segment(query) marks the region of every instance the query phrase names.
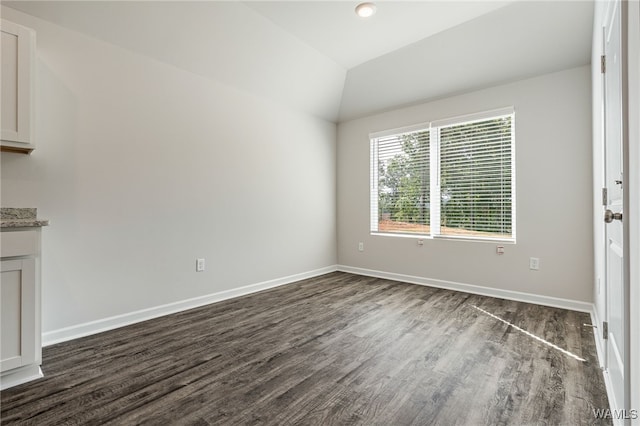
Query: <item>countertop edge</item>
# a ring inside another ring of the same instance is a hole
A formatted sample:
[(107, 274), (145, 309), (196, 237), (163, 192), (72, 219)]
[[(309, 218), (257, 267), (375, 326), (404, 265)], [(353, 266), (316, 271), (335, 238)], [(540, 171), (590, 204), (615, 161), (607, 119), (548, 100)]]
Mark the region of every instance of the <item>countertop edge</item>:
[(26, 228), (39, 227), (49, 226), (49, 221), (44, 219), (5, 219), (0, 221), (0, 229)]

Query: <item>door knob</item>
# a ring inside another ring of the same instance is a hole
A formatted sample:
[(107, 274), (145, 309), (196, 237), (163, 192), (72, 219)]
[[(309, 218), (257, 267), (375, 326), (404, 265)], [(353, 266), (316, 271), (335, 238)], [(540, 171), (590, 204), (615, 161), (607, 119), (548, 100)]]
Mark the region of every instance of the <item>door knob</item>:
[(611, 210), (607, 209), (604, 216), (604, 220), (606, 223), (610, 223), (614, 220), (618, 220), (622, 221), (623, 215), (622, 213), (613, 213)]

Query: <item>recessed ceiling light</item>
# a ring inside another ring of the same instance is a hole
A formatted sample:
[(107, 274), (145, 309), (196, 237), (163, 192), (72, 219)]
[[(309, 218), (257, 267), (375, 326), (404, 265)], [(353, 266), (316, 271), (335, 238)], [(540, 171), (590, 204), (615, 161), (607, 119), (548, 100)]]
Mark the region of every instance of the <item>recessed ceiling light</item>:
[(357, 15), (362, 18), (366, 18), (370, 17), (374, 15), (376, 11), (376, 6), (374, 3), (366, 2), (364, 3), (360, 3), (355, 9)]

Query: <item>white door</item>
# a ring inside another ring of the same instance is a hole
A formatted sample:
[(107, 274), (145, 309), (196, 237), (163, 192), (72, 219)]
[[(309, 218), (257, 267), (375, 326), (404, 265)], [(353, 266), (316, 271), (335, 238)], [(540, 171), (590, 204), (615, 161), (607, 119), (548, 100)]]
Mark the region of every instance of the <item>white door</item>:
[(625, 179), (623, 167), (622, 96), (622, 79), (621, 12), (620, 0), (609, 2), (604, 34), (605, 58), (604, 86), (605, 112), (605, 182), (607, 193), (604, 209), (607, 223), (605, 227), (606, 296), (607, 304), (606, 320), (608, 324), (608, 338), (606, 342), (606, 357), (605, 366), (610, 377), (613, 401), (610, 401), (612, 410), (625, 408), (625, 347), (626, 323), (625, 319), (624, 250), (623, 206)]

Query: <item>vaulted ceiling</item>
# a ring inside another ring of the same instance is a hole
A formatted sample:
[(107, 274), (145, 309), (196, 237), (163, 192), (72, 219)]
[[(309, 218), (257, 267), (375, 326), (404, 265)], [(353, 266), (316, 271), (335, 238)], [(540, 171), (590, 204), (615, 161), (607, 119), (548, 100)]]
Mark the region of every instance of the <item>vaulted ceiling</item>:
[(512, 1), (379, 1), (376, 15), (366, 21), (354, 15), (354, 1), (264, 1), (252, 2), (214, 1), (113, 1), (2, 1), (5, 5), (166, 63), (332, 121), (343, 121), (375, 112), (590, 63), (593, 3), (585, 1)]
[(354, 12), (354, 7), (358, 3), (353, 1), (250, 1), (244, 3), (279, 26), (297, 37), (348, 70), (363, 63), (505, 6), (511, 2), (505, 1), (381, 1), (376, 4), (377, 13), (373, 17), (366, 19), (359, 18)]

